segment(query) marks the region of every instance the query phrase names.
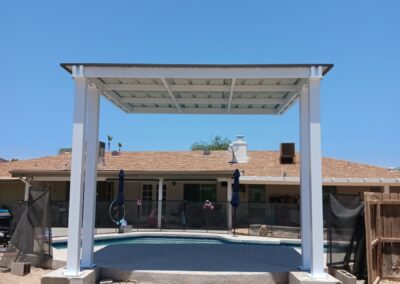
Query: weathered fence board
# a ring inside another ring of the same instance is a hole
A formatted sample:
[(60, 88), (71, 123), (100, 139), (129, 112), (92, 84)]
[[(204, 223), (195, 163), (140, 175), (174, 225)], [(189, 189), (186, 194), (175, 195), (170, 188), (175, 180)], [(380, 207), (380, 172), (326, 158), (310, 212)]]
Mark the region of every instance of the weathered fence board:
[(378, 283), (383, 280), (389, 280), (400, 281), (400, 197), (398, 193), (379, 193), (367, 192), (364, 194), (365, 208), (366, 242), (368, 273), (368, 280), (369, 284)]

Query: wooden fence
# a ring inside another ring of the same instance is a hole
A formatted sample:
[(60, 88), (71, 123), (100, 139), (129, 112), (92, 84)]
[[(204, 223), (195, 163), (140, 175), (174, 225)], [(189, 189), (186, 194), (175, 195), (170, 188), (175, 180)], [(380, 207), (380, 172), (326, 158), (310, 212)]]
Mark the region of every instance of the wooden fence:
[(382, 280), (389, 280), (400, 281), (400, 195), (397, 193), (382, 193), (364, 192), (365, 210), (366, 242), (368, 271), (368, 283), (373, 284), (378, 283)]

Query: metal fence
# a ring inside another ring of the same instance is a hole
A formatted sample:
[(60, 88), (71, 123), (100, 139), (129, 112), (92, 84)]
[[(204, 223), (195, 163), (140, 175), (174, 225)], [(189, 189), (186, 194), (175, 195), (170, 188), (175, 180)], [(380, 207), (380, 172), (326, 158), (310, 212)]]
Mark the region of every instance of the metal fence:
[[(204, 209), (203, 206), (204, 202), (176, 201), (162, 201), (161, 229), (190, 230), (228, 230), (228, 225), (227, 210), (231, 205), (227, 202), (213, 202), (214, 210)], [(241, 202), (237, 209), (236, 228), (247, 229), (252, 225), (256, 224), (280, 227), (294, 228), (299, 231), (300, 225), (300, 208), (298, 204), (270, 202)], [(145, 230), (146, 229), (158, 229), (158, 201), (142, 201), (142, 205), (138, 206), (136, 200), (127, 200), (125, 203), (125, 218), (127, 223), (135, 229)], [(50, 205), (52, 221), (52, 227), (57, 227), (64, 228), (68, 227), (68, 218), (69, 202), (59, 201), (51, 201)], [(96, 207), (96, 228), (116, 228), (116, 224), (110, 219), (109, 212), (110, 202), (106, 202), (98, 201)], [(17, 224), (23, 206), (23, 202), (9, 202), (1, 205), (10, 209), (14, 216), (13, 225)]]

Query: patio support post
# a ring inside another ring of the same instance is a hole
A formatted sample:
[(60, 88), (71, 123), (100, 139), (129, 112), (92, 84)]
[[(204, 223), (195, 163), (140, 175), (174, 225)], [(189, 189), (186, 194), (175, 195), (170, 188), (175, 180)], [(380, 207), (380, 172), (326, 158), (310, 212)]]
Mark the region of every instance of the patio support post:
[(309, 107), (308, 86), (303, 86), (300, 92), (300, 154), (300, 191), (301, 235), (302, 261), (301, 270), (311, 270), (311, 244), (310, 242), (311, 228), (310, 197), (310, 181), (309, 179), (310, 175), (309, 154), (307, 149), (309, 142)]
[(306, 154), (308, 154), (310, 174), (310, 181), (309, 185), (310, 191), (310, 197), (309, 202), (311, 217), (311, 236), (310, 240), (311, 248), (311, 277), (316, 278), (325, 277), (324, 266), (324, 256), (323, 229), (323, 210), (322, 187), (322, 171), (321, 148), (320, 110), (320, 81), (322, 78), (322, 66), (311, 67), (311, 76), (308, 83), (309, 115), (309, 140), (306, 141), (307, 149)]
[(158, 188), (158, 209), (157, 224), (157, 228), (161, 229), (162, 219), (162, 208), (163, 190), (163, 178), (161, 178), (159, 179)]
[(230, 203), (232, 196), (232, 181), (233, 180), (229, 179), (227, 181), (227, 217), (227, 223), (228, 231), (232, 229), (232, 207)]
[(96, 201), (97, 173), (98, 153), (98, 143), (99, 121), (99, 94), (96, 85), (90, 83), (88, 87), (87, 104), (87, 116), (86, 139), (86, 162), (84, 200), (83, 222), (82, 235), (82, 257), (81, 266), (83, 267), (90, 268), (94, 266), (93, 259), (93, 251), (95, 227)]
[(83, 74), (83, 65), (78, 66), (73, 66), (73, 74), (75, 85), (74, 104), (72, 146), (71, 168), (70, 185), (69, 216), (68, 214), (68, 236), (67, 261), (65, 276), (75, 276), (79, 275), (80, 271), (81, 234), (82, 223), (83, 199), (84, 177), (85, 143), (86, 113), (87, 91), (87, 80)]
[(383, 190), (384, 193), (390, 193), (390, 189), (389, 185), (384, 185)]
[(27, 202), (29, 201), (29, 193), (31, 185), (32, 179), (31, 177), (26, 177), (28, 178), (21, 178), (21, 181), (25, 184), (24, 197), (24, 201)]

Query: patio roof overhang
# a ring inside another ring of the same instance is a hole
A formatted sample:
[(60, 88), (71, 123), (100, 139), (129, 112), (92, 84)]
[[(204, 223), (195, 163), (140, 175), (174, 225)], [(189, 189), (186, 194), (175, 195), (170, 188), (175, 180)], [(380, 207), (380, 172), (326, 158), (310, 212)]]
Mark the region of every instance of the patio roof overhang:
[(101, 94), (127, 113), (201, 114), (282, 114), (295, 102), (299, 95), (300, 89), (307, 83), (307, 79), (313, 76), (324, 76), (334, 66), (330, 64), (264, 64), (246, 65), (196, 64), (100, 64), (75, 63), (64, 63), (60, 65), (75, 77), (83, 76), (88, 79), (89, 83), (95, 84)]
[[(320, 81), (333, 65), (329, 64), (218, 65), (100, 64), (69, 63), (60, 65), (72, 74), (75, 85), (73, 134), (70, 187), (69, 227), (66, 276), (76, 276), (80, 273), (81, 265), (90, 268), (93, 264), (93, 248), (94, 216), (96, 200), (97, 158), (99, 116), (99, 94), (103, 95), (126, 112), (131, 113), (225, 114), (282, 114), (300, 97), (300, 131), (301, 165), (300, 183), (301, 191), (301, 224), (303, 269), (310, 270), (313, 278), (325, 278), (323, 262), (322, 176), (321, 168), (320, 119)], [(159, 225), (161, 229), (162, 187), (163, 177), (159, 180)]]

